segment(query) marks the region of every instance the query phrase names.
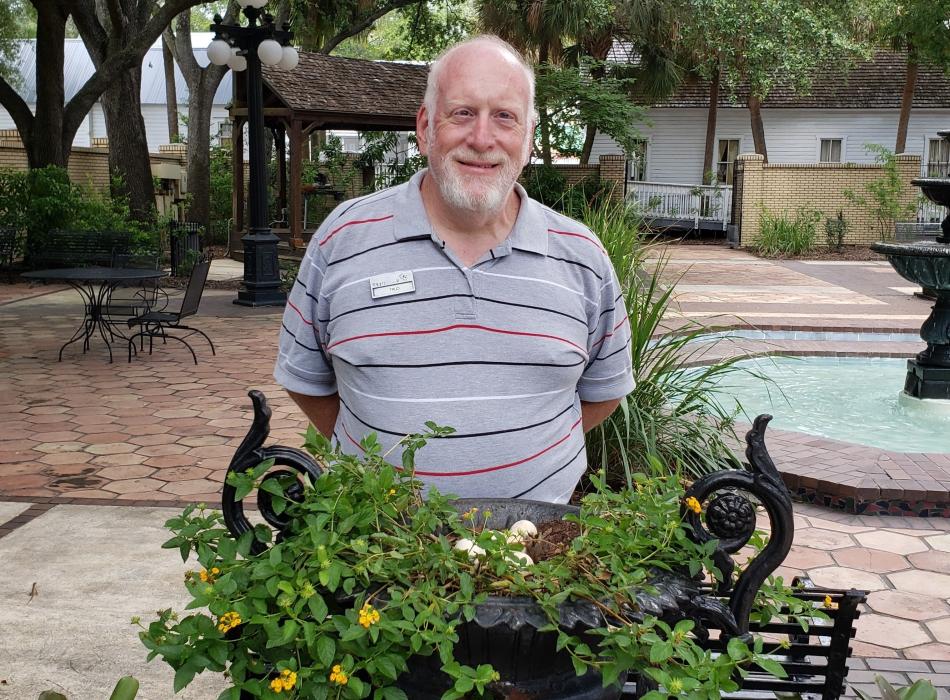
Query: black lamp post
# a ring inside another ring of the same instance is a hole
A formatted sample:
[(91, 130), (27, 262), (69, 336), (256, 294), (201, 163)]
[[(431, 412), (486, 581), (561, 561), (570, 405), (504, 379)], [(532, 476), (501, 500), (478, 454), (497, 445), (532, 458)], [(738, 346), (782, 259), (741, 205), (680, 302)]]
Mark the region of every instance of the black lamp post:
[(289, 70), (295, 67), (299, 59), (297, 52), (288, 45), (293, 36), (286, 23), (280, 30), (275, 26), (273, 16), (262, 11), (267, 0), (238, 0), (248, 21), (248, 26), (225, 23), (220, 15), (216, 15), (211, 30), (216, 34), (208, 49), (209, 60), (216, 65), (228, 65), (234, 72), (247, 71), (247, 98), (249, 149), (248, 233), (242, 237), (244, 252), (244, 279), (234, 303), (247, 306), (266, 306), (283, 305), (286, 301), (286, 294), (281, 290), (277, 249), (279, 239), (267, 224), (267, 199), (264, 152), (264, 128), (261, 63)]

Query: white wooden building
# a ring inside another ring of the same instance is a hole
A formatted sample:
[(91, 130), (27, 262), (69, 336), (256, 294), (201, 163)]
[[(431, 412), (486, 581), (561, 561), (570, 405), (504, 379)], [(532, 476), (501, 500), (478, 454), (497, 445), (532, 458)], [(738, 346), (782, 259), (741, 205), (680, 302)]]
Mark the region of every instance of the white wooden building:
[[(168, 126), (166, 112), (166, 93), (161, 45), (157, 42), (143, 57), (142, 70), (141, 101), (150, 152), (157, 152), (160, 145), (169, 143)], [(64, 49), (65, 97), (67, 101), (78, 91), (95, 70), (81, 39), (66, 39)], [(17, 90), (34, 112), (36, 103), (35, 74), (36, 49), (34, 39), (19, 42), (19, 62), (21, 82)], [(83, 121), (73, 141), (73, 146), (91, 146), (93, 138), (107, 138), (102, 106), (97, 102)], [(214, 138), (222, 124), (228, 120), (227, 104), (232, 98), (231, 73), (227, 72), (215, 95), (211, 119), (211, 133)], [(176, 66), (176, 96), (181, 117), (179, 127), (182, 139), (187, 137), (188, 90), (183, 77)], [(195, 56), (200, 65), (208, 65), (205, 49), (211, 37), (211, 33), (196, 33), (192, 36)], [(7, 111), (0, 106), (0, 129), (15, 129), (16, 125)]]
[[(875, 162), (875, 154), (867, 150), (868, 143), (894, 150), (900, 104), (906, 68), (903, 55), (883, 52), (847, 73), (824, 73), (815, 78), (810, 95), (796, 95), (793, 90), (778, 86), (763, 103), (762, 113), (769, 163)], [(703, 163), (709, 95), (707, 83), (697, 81), (684, 86), (667, 100), (648, 109), (644, 123), (639, 126), (644, 139), (638, 153), (629, 154), (628, 190), (643, 202), (673, 202), (680, 212), (691, 208), (677, 200), (689, 197), (703, 180)], [(909, 124), (905, 152), (920, 155), (923, 175), (945, 175), (950, 167), (950, 148), (935, 132), (950, 128), (950, 79), (939, 68), (921, 66)], [(714, 167), (720, 186), (716, 196), (724, 203), (714, 216), (728, 220), (728, 189), (732, 182), (733, 164), (739, 153), (754, 152), (749, 111), (744, 105), (749, 90), (741, 85), (733, 98), (723, 89), (721, 93), (715, 138)], [(597, 163), (601, 154), (618, 154), (623, 151), (609, 136), (596, 135), (591, 160)]]

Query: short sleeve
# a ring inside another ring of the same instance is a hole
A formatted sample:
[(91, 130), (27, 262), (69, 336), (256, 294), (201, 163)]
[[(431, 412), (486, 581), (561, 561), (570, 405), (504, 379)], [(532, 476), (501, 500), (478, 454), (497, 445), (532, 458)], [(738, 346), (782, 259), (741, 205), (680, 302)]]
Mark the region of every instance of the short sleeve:
[(331, 362), (324, 349), (325, 330), (320, 321), (319, 310), (322, 284), (326, 271), (326, 261), (315, 241), (319, 240), (323, 229), (334, 217), (330, 216), (315, 234), (301, 263), (297, 279), (289, 294), (282, 321), (282, 327), (279, 338), (279, 348), (274, 374), (275, 381), (287, 390), (304, 395), (317, 396), (328, 396), (337, 391), (335, 374)]
[(632, 371), (630, 347), (631, 334), (628, 315), (624, 303), (624, 295), (612, 266), (607, 264), (608, 270), (599, 295), (600, 302), (594, 318), (590, 343), (588, 348), (589, 358), (588, 363), (578, 385), (578, 393), (581, 400), (587, 402), (599, 402), (621, 398), (633, 390), (635, 384)]

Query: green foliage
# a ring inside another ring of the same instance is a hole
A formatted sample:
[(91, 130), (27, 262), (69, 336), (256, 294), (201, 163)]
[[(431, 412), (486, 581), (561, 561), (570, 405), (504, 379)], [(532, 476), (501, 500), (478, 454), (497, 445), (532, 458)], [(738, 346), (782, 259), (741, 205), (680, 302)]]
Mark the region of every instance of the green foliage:
[(765, 257), (794, 256), (810, 251), (815, 245), (818, 223), (821, 219), (821, 213), (816, 210), (805, 208), (799, 208), (794, 219), (790, 219), (784, 214), (774, 214), (763, 208), (760, 223), (760, 235), (750, 247), (757, 254)]
[[(607, 75), (597, 80), (590, 78), (591, 72), (605, 65), (592, 59), (585, 59), (580, 66), (557, 66), (550, 64), (542, 64), (536, 67), (537, 103), (545, 105), (549, 122), (552, 149), (564, 155), (580, 155), (586, 125), (595, 126), (598, 131), (611, 137), (626, 151), (632, 152), (642, 136), (636, 125), (643, 120), (644, 109), (633, 102), (629, 95), (633, 80)], [(536, 150), (543, 156), (542, 145), (538, 144)]]
[[(750, 663), (762, 661), (763, 640), (755, 640), (751, 650), (734, 638), (727, 653), (716, 656), (697, 647), (690, 633), (694, 623), (684, 620), (673, 628), (649, 616), (636, 620), (636, 591), (648, 588), (651, 571), (670, 570), (689, 575), (715, 570), (710, 558), (716, 543), (697, 544), (690, 540), (681, 517), (683, 495), (678, 476), (637, 477), (631, 490), (610, 491), (601, 477), (594, 478), (595, 490), (581, 501), (578, 536), (564, 553), (525, 567), (512, 555), (524, 545), (483, 527), (491, 515), (476, 508), (461, 514), (434, 488), (422, 499), (421, 484), (413, 475), (415, 453), (429, 439), (438, 439), (452, 431), (430, 423), (426, 434), (406, 437), (401, 470), (387, 463), (373, 434), (364, 440), (362, 458), (332, 452), (329, 442), (310, 427), (305, 444), (325, 470), (314, 482), (268, 472), (274, 461), (228, 479), (240, 500), (263, 488), (288, 517), (289, 527), (279, 542), (272, 542), (270, 530), (263, 524), (234, 540), (219, 513), (192, 506), (165, 524), (175, 534), (163, 547), (178, 550), (185, 561), (194, 552), (202, 569), (185, 575), (190, 602), (187, 616), (164, 610), (139, 635), (151, 659), (160, 656), (175, 669), (176, 693), (202, 671), (225, 672), (232, 688), (221, 697), (236, 697), (239, 689), (257, 698), (285, 697), (271, 690), (276, 685), (293, 697), (404, 698), (393, 685), (411, 656), (439, 655), (443, 670), (455, 683), (442, 697), (451, 700), (482, 692), (497, 676), (491, 666), (466, 667), (452, 658), (460, 624), (474, 617), (475, 606), (491, 594), (532, 598), (551, 622), (544, 630), (558, 635), (558, 647), (568, 651), (579, 674), (593, 667), (612, 683), (627, 669), (640, 669), (682, 698), (719, 699), (721, 691), (736, 690), (736, 679)], [(605, 623), (582, 638), (559, 628), (560, 604), (569, 597), (596, 601)], [(474, 558), (452, 546), (460, 537), (472, 540), (486, 551)], [(270, 546), (262, 554), (250, 554), (254, 538)], [(300, 502), (289, 500), (286, 490), (303, 486)], [(654, 692), (646, 697), (657, 700), (666, 696)]]
[[(927, 680), (918, 680), (911, 686), (899, 689), (895, 688), (884, 678), (876, 675), (875, 680), (881, 692), (881, 700), (937, 700), (937, 693), (931, 682)], [(873, 697), (858, 689), (854, 689), (861, 700), (872, 700)]]
[(48, 166), (24, 172), (14, 171), (0, 171), (0, 225), (26, 230), (28, 249), (52, 229), (101, 230), (119, 230), (131, 232), (133, 250), (157, 249), (158, 245), (158, 231), (153, 225), (136, 220), (131, 215), (127, 198), (112, 196), (72, 183), (65, 169), (55, 166)]
[(209, 202), (209, 214), (211, 233), (211, 243), (215, 245), (227, 244), (228, 226), (232, 216), (233, 171), (231, 149), (225, 147), (213, 146), (210, 151), (209, 159), (210, 179)]
[(734, 366), (740, 357), (708, 363), (702, 357), (723, 341), (699, 342), (709, 331), (700, 324), (688, 321), (671, 327), (666, 319), (672, 308), (675, 279), (665, 283), (667, 260), (655, 249), (641, 240), (635, 215), (625, 204), (607, 202), (586, 210), (580, 218), (600, 237), (618, 275), (631, 327), (631, 351), (635, 388), (607, 420), (587, 436), (589, 464), (606, 468), (611, 483), (631, 486), (637, 472), (648, 472), (660, 464), (696, 475), (735, 465), (737, 461), (726, 441), (735, 437), (733, 414), (727, 412), (715, 401), (712, 391), (718, 381), (732, 371), (740, 371)]
[(882, 176), (865, 184), (863, 193), (857, 193), (849, 189), (843, 192), (846, 199), (854, 204), (865, 208), (871, 216), (878, 221), (878, 234), (882, 240), (892, 239), (895, 234), (895, 222), (902, 220), (913, 220), (916, 216), (918, 199), (907, 200), (907, 188), (901, 176), (896, 156), (892, 151), (878, 144), (866, 144), (865, 149), (875, 155), (875, 160), (882, 168)]
[[(119, 680), (110, 696), (109, 700), (134, 700), (138, 692), (139, 686), (139, 682), (133, 676), (125, 676)], [(67, 700), (66, 696), (51, 690), (42, 692), (39, 696), (37, 700)]]
[(828, 248), (838, 251), (842, 249), (846, 235), (848, 226), (846, 221), (843, 216), (843, 212), (839, 210), (835, 219), (829, 218), (825, 220), (825, 228), (826, 240)]
[(376, 190), (400, 184), (409, 180), (415, 172), (427, 166), (427, 159), (413, 150), (417, 143), (415, 133), (408, 136), (407, 149), (400, 150), (399, 132), (361, 132), (363, 147), (359, 156), (356, 160), (356, 166), (362, 168), (373, 168), (377, 170), (372, 189)]
[(738, 3), (733, 0), (686, 0), (683, 40), (696, 48), (703, 73), (707, 76), (720, 69), (726, 90), (734, 90), (743, 82), (747, 82), (753, 95), (763, 100), (777, 83), (783, 82), (792, 85), (799, 93), (807, 93), (816, 69), (833, 62), (840, 64), (856, 58), (870, 56), (870, 45), (858, 29), (866, 25), (861, 20), (862, 4), (837, 0), (830, 2), (815, 0), (760, 0), (754, 3)]
[(877, 0), (869, 3), (871, 12), (869, 19), (874, 27), (876, 37), (894, 49), (908, 52), (913, 60), (947, 68), (950, 64), (950, 34), (947, 30), (946, 22), (950, 14), (950, 4), (945, 0), (902, 0), (899, 11), (895, 11), (894, 4), (888, 0)]
[(552, 208), (557, 208), (563, 199), (567, 188), (566, 180), (563, 174), (556, 167), (542, 164), (527, 167), (521, 179), (523, 186), (530, 197)]

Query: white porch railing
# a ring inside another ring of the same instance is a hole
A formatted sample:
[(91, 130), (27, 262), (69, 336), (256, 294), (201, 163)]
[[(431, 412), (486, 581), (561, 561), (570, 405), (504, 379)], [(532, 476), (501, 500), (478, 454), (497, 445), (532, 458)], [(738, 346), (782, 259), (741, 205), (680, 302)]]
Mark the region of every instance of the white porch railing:
[(649, 218), (673, 219), (692, 222), (694, 228), (699, 228), (701, 221), (718, 223), (724, 231), (731, 218), (732, 196), (732, 187), (717, 185), (695, 185), (627, 180), (627, 199), (635, 203), (643, 215)]

